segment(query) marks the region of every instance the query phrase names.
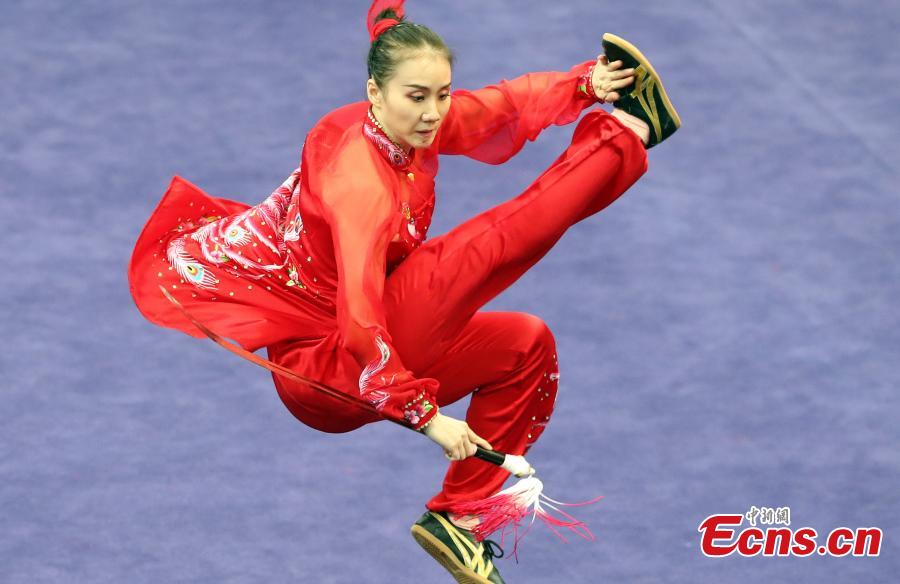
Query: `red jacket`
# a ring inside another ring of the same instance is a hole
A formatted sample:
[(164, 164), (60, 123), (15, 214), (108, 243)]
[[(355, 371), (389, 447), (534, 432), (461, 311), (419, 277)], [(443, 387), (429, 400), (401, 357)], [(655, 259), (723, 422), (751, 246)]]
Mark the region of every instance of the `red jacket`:
[(357, 102), (335, 109), (316, 123), (304, 141), (300, 165), (272, 195), (256, 206), (209, 196), (177, 175), (139, 236), (129, 267), (129, 285), (138, 308), (151, 322), (203, 337), (162, 295), (157, 287), (161, 282), (194, 315), (251, 351), (290, 338), (318, 339), (338, 331), (340, 343), (363, 369), (359, 381), (360, 394), (382, 414), (421, 430), (437, 412), (435, 379), (415, 379), (394, 348), (381, 301), (386, 277), (425, 239), (434, 207), (438, 154), (461, 154), (493, 165), (505, 162), (550, 124), (568, 125), (596, 100), (588, 80), (593, 61), (582, 62), (566, 72), (530, 73), (474, 91), (461, 89), (451, 92), (451, 105), (429, 149), (414, 149), (410, 157), (397, 147), (368, 119), (369, 102)]

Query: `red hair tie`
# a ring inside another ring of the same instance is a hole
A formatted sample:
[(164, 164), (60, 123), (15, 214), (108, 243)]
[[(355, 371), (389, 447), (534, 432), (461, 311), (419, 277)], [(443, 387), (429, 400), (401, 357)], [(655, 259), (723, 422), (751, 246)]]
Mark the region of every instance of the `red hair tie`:
[[(405, 14), (404, 7), (404, 0), (374, 0), (367, 14), (367, 26), (370, 36), (370, 42), (374, 42), (378, 36), (391, 27), (396, 25), (400, 22), (399, 18), (403, 18)], [(392, 8), (397, 15), (397, 19), (393, 18), (382, 19), (377, 24), (374, 21), (378, 14), (388, 8)]]
[(371, 38), (371, 41), (373, 41), (384, 32), (389, 28), (399, 23), (400, 21), (390, 18), (380, 20), (374, 27), (370, 34)]

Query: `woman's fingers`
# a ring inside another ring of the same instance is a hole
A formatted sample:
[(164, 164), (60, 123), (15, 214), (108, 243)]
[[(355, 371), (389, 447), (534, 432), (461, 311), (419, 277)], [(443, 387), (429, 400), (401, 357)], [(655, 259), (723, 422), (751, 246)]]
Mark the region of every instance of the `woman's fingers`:
[(610, 102), (618, 100), (620, 96), (615, 90), (624, 88), (634, 83), (634, 68), (622, 69), (623, 61), (619, 60), (609, 63), (605, 55), (598, 56), (598, 61), (604, 65), (600, 70), (596, 71), (593, 80), (595, 93), (606, 101)]
[(493, 450), (493, 449), (489, 442), (482, 438), (469, 429), (469, 437), (470, 441), (481, 447), (485, 448), (489, 450)]
[(611, 83), (611, 88), (616, 89), (620, 89), (626, 87), (634, 82), (634, 77), (630, 75), (630, 77), (619, 79)]
[(459, 461), (474, 455), (477, 451), (478, 445), (489, 450), (493, 450), (492, 445), (486, 440), (477, 435), (467, 424), (461, 423), (460, 428), (461, 432), (457, 435), (456, 439), (451, 440), (444, 452), (445, 457), (453, 461)]
[(459, 441), (450, 451), (444, 451), (449, 460), (457, 461), (462, 460), (475, 453), (475, 446), (468, 442)]

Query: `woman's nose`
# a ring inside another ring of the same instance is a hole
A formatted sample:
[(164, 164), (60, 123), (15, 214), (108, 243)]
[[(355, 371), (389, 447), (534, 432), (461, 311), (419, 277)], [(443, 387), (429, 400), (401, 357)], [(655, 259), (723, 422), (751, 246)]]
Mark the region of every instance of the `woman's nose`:
[(434, 121), (440, 118), (436, 104), (430, 104), (427, 110), (423, 114), (423, 121)]

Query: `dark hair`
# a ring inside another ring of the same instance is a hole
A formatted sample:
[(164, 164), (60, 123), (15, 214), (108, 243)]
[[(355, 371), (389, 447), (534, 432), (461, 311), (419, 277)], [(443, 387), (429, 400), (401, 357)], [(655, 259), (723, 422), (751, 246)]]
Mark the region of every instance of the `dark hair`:
[(370, 46), (367, 62), (369, 76), (375, 81), (379, 88), (384, 89), (386, 83), (394, 74), (398, 65), (405, 57), (409, 53), (419, 49), (430, 48), (443, 54), (447, 59), (452, 69), (455, 59), (453, 52), (448, 47), (440, 36), (424, 25), (416, 24), (398, 17), (392, 8), (387, 8), (379, 13), (375, 19), (375, 23), (386, 18), (393, 18), (401, 22), (383, 32)]

